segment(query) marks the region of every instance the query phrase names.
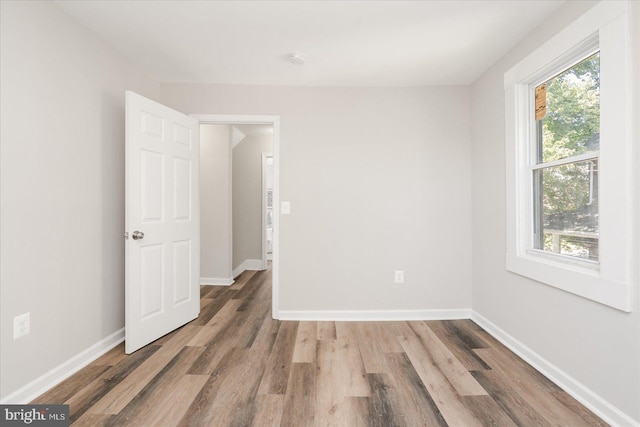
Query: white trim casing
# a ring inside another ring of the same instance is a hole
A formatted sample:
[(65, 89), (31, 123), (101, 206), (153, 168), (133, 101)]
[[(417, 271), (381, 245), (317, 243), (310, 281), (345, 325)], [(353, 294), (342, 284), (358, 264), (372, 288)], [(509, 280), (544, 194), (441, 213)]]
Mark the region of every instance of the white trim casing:
[(521, 358), (566, 392), (609, 424), (613, 426), (619, 426), (640, 427), (640, 424), (580, 382), (544, 358), (474, 310), (471, 313), (471, 320), (477, 324)]
[(471, 309), (427, 309), (423, 310), (337, 310), (317, 311), (313, 310), (303, 311), (296, 311), (284, 310), (280, 311), (280, 320), (307, 321), (401, 321), (424, 320), (446, 320), (469, 319), (471, 316)]
[[(507, 270), (586, 298), (627, 312), (631, 309), (632, 241), (630, 230), (634, 228), (632, 212), (635, 198), (632, 182), (631, 96), (628, 89), (631, 85), (627, 2), (601, 2), (515, 66), (505, 74), (505, 120), (507, 245), (506, 262)], [(599, 218), (600, 232), (599, 247), (600, 269), (595, 269), (555, 257), (538, 256), (532, 249), (531, 213), (533, 208), (530, 147), (532, 117), (531, 86), (544, 79), (544, 73), (570, 64), (594, 46), (599, 46), (601, 65), (601, 141), (599, 165)]]
[(205, 277), (201, 277), (200, 280), (200, 285), (209, 285), (224, 286), (228, 286), (233, 285), (234, 281), (233, 277), (225, 278), (217, 278)]
[(1, 404), (26, 404), (66, 379), (104, 354), (124, 341), (125, 337), (125, 330), (122, 328), (96, 343), (90, 347), (49, 371), (7, 396), (0, 401)]
[(270, 124), (273, 128), (273, 196), (274, 209), (273, 214), (273, 230), (272, 285), (272, 318), (279, 319), (279, 251), (280, 221), (279, 217), (280, 183), (280, 117), (268, 115), (233, 115), (211, 114), (191, 114), (191, 116), (199, 120), (201, 124)]

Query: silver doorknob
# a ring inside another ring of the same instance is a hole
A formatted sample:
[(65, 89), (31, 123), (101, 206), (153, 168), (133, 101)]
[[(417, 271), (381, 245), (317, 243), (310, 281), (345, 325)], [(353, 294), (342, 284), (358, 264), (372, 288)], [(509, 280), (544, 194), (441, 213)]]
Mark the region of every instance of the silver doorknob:
[(136, 231), (133, 232), (132, 235), (133, 240), (140, 240), (144, 238), (144, 233), (136, 230)]

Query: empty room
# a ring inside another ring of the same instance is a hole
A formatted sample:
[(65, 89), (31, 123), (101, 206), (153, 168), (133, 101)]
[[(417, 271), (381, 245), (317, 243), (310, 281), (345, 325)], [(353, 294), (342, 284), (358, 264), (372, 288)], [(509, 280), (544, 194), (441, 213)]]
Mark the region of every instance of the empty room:
[(635, 0), (259, 1), (34, 1), (0, 0), (0, 415), (3, 423), (27, 423), (31, 413), (74, 426), (533, 426), (640, 426), (640, 2)]

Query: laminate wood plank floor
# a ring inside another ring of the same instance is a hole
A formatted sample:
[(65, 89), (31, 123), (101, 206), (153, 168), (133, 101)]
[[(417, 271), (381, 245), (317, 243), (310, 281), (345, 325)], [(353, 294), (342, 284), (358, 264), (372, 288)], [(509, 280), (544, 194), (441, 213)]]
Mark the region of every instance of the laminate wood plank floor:
[(227, 426), (289, 427), (496, 426), (607, 426), (603, 421), (505, 347), (470, 320), (385, 322), (313, 322), (279, 321), (271, 319), (271, 269), (263, 272), (246, 271), (229, 287), (201, 286), (201, 312), (199, 318), (130, 355), (125, 355), (123, 344), (115, 348), (32, 402), (38, 404), (69, 404), (72, 426), (222, 427)]

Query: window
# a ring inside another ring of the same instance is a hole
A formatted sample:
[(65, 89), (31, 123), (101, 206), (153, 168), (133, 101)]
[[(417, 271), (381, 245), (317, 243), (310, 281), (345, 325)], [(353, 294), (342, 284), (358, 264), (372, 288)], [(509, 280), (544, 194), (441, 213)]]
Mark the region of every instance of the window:
[(631, 234), (631, 160), (629, 89), (627, 13), (624, 2), (601, 2), (506, 73), (505, 82), (507, 189), (507, 247), (506, 266), (508, 270), (535, 280), (625, 311), (630, 308)]
[(597, 52), (533, 88), (534, 92), (534, 105), (532, 109), (536, 135), (532, 145), (534, 150), (532, 169), (533, 213), (533, 249), (549, 253), (590, 261), (595, 269), (598, 265), (599, 230), (598, 213), (598, 165), (600, 137), (600, 56)]

